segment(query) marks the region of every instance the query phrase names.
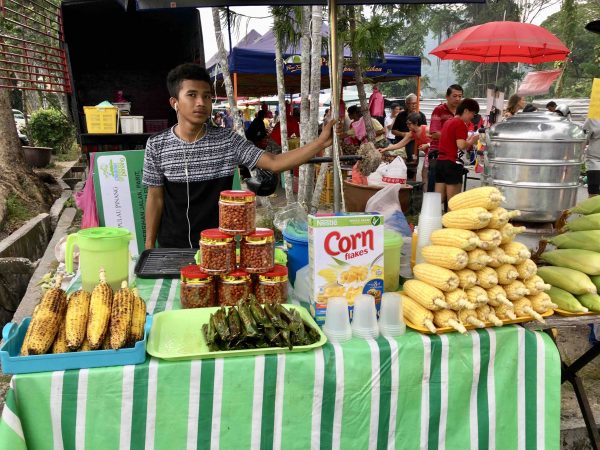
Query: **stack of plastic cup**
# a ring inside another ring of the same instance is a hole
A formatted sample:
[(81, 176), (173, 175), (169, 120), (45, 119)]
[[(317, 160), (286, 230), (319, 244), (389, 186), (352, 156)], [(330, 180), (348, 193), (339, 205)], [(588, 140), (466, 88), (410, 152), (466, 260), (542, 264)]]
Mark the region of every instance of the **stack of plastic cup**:
[(366, 339), (377, 338), (379, 331), (377, 320), (377, 314), (375, 304), (375, 300), (373, 296), (365, 294), (355, 296), (352, 325), (352, 334), (356, 337)]
[(403, 319), (402, 307), (402, 303), (400, 295), (396, 293), (389, 292), (383, 294), (381, 301), (379, 323), (379, 331), (384, 336), (392, 337), (404, 334), (406, 330), (406, 326)]
[(431, 243), (430, 239), (432, 232), (442, 228), (442, 223), (441, 218), (442, 214), (441, 195), (440, 193), (430, 192), (424, 193), (421, 211), (418, 223), (418, 239), (416, 252), (416, 263), (424, 262), (421, 254), (421, 250), (424, 246), (432, 244)]
[(327, 305), (325, 322), (322, 329), (326, 336), (331, 342), (340, 343), (350, 340), (352, 336), (352, 327), (351, 329), (347, 300), (343, 297), (333, 297), (328, 299)]

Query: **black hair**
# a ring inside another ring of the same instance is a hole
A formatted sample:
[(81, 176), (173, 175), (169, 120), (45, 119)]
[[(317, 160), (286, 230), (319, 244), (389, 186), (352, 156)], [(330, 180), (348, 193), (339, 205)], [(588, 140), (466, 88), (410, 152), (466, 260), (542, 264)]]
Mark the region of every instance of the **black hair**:
[(207, 82), (210, 87), (211, 81), (210, 76), (207, 70), (198, 64), (188, 63), (184, 63), (172, 69), (167, 76), (167, 87), (171, 97), (178, 98), (179, 91), (181, 90), (181, 85), (184, 80), (194, 80)]
[(396, 107), (400, 107), (400, 105), (398, 103), (394, 102), (395, 103), (391, 103), (390, 107), (390, 111), (391, 110), (393, 111)]
[(265, 111), (263, 110), (259, 110), (256, 115), (257, 118), (261, 120), (264, 120), (265, 116)]
[(468, 110), (473, 113), (478, 114), (480, 109), (478, 102), (473, 99), (467, 98), (461, 101), (457, 108), (456, 113), (458, 116), (462, 115), (465, 110)]
[(420, 114), (417, 112), (413, 112), (407, 115), (407, 121), (415, 125), (418, 125), (420, 120)]
[(532, 104), (526, 104), (524, 108), (523, 107), (523, 112), (534, 112), (538, 110), (538, 108)]
[(458, 84), (452, 84), (452, 85), (448, 87), (446, 92), (446, 96), (450, 96), (453, 90), (457, 91), (464, 92), (463, 87)]
[(347, 111), (349, 116), (350, 115), (351, 115), (359, 112), (358, 107), (357, 105), (353, 105), (349, 107), (348, 107)]
[(557, 106), (557, 103), (553, 101), (548, 102), (545, 106), (546, 108), (555, 107)]

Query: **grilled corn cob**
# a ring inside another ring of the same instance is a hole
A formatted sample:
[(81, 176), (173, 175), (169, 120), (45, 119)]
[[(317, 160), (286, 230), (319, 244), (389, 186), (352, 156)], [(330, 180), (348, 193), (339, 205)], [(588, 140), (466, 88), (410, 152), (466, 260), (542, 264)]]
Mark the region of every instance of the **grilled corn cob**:
[(427, 263), (423, 263), (417, 264), (413, 267), (413, 273), (416, 279), (435, 287), (443, 291), (451, 291), (457, 288), (459, 284), (459, 279), (457, 275), (450, 270)]
[(504, 264), (515, 264), (517, 260), (516, 258), (506, 255), (504, 251), (501, 248), (497, 247), (491, 249), (487, 251), (488, 256), (493, 260), (488, 263), (488, 267), (497, 268)]
[(495, 314), (499, 319), (504, 320), (515, 320), (517, 317), (514, 311), (514, 305), (512, 304), (511, 303), (510, 307), (504, 304), (500, 304), (494, 307)]
[(476, 272), (478, 283), (478, 285), (485, 289), (490, 288), (498, 284), (498, 277), (495, 270), (489, 267), (485, 267), (477, 271)]
[(525, 296), (530, 294), (529, 290), (525, 286), (522, 281), (516, 280), (511, 283), (503, 286), (505, 290), (507, 298), (513, 302), (520, 299)]
[(514, 265), (508, 264), (504, 264), (495, 269), (496, 271), (498, 280), (498, 284), (507, 285), (511, 283), (518, 278), (518, 272)]
[[(100, 349), (105, 350), (111, 350), (110, 341), (110, 334), (111, 333), (107, 332), (100, 348)], [(109, 324), (109, 330), (110, 328), (110, 322)]]
[(424, 307), (431, 310), (438, 310), (442, 308), (447, 308), (444, 295), (442, 291), (424, 282), (417, 280), (408, 280), (404, 283), (403, 288), (404, 292), (414, 300)]
[(440, 327), (451, 327), (463, 334), (467, 332), (466, 328), (458, 321), (458, 317), (454, 311), (447, 309), (441, 309), (443, 310), (434, 311), (433, 314), (434, 318), (433, 319), (434, 324)]
[(485, 250), (490, 250), (499, 246), (502, 240), (502, 236), (498, 230), (490, 228), (486, 228), (478, 231), (476, 233), (480, 241), (479, 247)]
[(488, 295), (486, 290), (478, 286), (475, 286), (466, 290), (466, 293), (469, 301), (476, 307), (477, 307), (488, 302)]
[(134, 295), (127, 285), (127, 281), (123, 281), (121, 287), (114, 296), (111, 309), (110, 322), (110, 345), (112, 349), (119, 349), (124, 347), (128, 341), (129, 334), (133, 309)]
[(449, 308), (453, 310), (459, 310), (465, 308), (474, 308), (469, 302), (466, 293), (461, 289), (456, 289), (453, 291), (445, 293), (445, 300)]
[(555, 266), (565, 267), (582, 272), (588, 275), (600, 275), (600, 253), (588, 250), (574, 249), (559, 249), (543, 253), (542, 252), (541, 259)]
[(509, 220), (509, 216), (507, 210), (501, 207), (497, 207), (497, 208), (490, 210), (492, 216), (489, 224), (488, 225), (489, 228), (498, 229), (505, 225)]
[(66, 294), (60, 287), (63, 277), (59, 275), (56, 280), (54, 287), (48, 289), (42, 298), (39, 305), (35, 312), (29, 325), (31, 332), (27, 340), (28, 346), (28, 354), (33, 355), (40, 355), (46, 353), (52, 344), (59, 330), (66, 306)]
[(537, 265), (530, 259), (528, 259), (523, 262), (515, 266), (518, 273), (520, 279), (523, 280), (530, 278), (535, 275), (536, 275), (537, 271)]
[(507, 299), (505, 291), (502, 286), (498, 285), (493, 287), (486, 290), (488, 297), (488, 304), (491, 306), (496, 307), (500, 305), (503, 305), (509, 308), (513, 307), (512, 303)]
[(51, 353), (55, 354), (60, 353), (66, 353), (70, 351), (67, 345), (66, 338), (66, 323), (64, 319), (63, 319), (60, 325), (58, 333), (52, 345)]
[[(532, 277), (523, 281), (526, 287), (530, 291), (530, 295), (534, 295), (540, 292), (547, 291), (551, 288), (551, 284), (546, 284), (540, 276), (536, 274)], [(537, 271), (539, 272), (540, 267)]]
[(468, 261), (468, 257), (465, 251), (455, 247), (432, 245), (422, 247), (422, 255), (426, 262), (435, 265), (452, 270), (459, 270), (465, 268)]
[[(32, 328), (30, 327), (31, 321), (26, 331), (26, 333), (23, 341), (21, 347), (19, 355), (22, 356), (28, 356), (29, 354), (28, 346)], [(32, 314), (32, 316), (35, 315), (39, 307), (39, 303), (38, 305), (36, 305)]]
[(508, 256), (511, 256), (517, 259), (516, 263), (518, 264), (522, 262), (531, 257), (531, 253), (530, 252), (525, 245), (519, 242), (513, 242), (515, 241), (500, 245), (502, 249)]
[(139, 295), (137, 288), (135, 288), (131, 291), (133, 291), (134, 298), (133, 311), (131, 323), (131, 328), (129, 338), (129, 346), (134, 346), (136, 342), (143, 340), (144, 336), (144, 329), (146, 317), (146, 305), (143, 299)]
[(459, 311), (458, 310), (458, 315), (459, 319), (463, 324), (466, 323), (474, 326), (480, 328), (485, 328), (484, 322), (479, 319), (476, 310), (470, 310), (464, 309)]
[(527, 229), (523, 226), (516, 227), (509, 223), (508, 223), (500, 228), (500, 232), (502, 237), (501, 240), (501, 244), (506, 244), (513, 241), (514, 237), (519, 234), (525, 231)]
[(479, 207), (491, 210), (497, 208), (505, 199), (497, 188), (490, 186), (485, 186), (466, 191), (453, 196), (448, 202), (449, 209), (453, 211), (469, 208)]
[(491, 260), (491, 259), (484, 250), (480, 249), (476, 249), (469, 252), (467, 252), (468, 258), (467, 268), (476, 271), (481, 269), (485, 267)]
[(106, 282), (105, 271), (101, 268), (100, 275), (100, 282), (93, 290), (91, 296), (86, 338), (91, 349), (99, 349), (108, 330), (108, 326), (111, 315), (111, 310), (113, 298), (113, 292), (111, 287)]
[(553, 303), (549, 295), (544, 292), (541, 292), (535, 295), (531, 295), (527, 297), (531, 303), (533, 309), (540, 314), (544, 314), (546, 312), (550, 309), (558, 308), (557, 304)]
[(88, 340), (86, 336), (81, 346), (77, 351), (80, 352), (91, 351), (92, 349)]
[(81, 346), (85, 337), (89, 312), (89, 306), (91, 297), (90, 293), (83, 290), (78, 290), (69, 296), (67, 307), (65, 320), (66, 326), (66, 342), (70, 350), (75, 351)]
[(438, 245), (458, 248), (467, 251), (475, 249), (479, 244), (479, 239), (473, 231), (454, 228), (443, 228), (432, 232), (430, 240), (433, 245)]
[(544, 318), (532, 308), (531, 302), (526, 298), (522, 298), (518, 300), (513, 301), (515, 313), (520, 317), (525, 316), (530, 316), (542, 323), (546, 323), (545, 322)]
[(455, 272), (459, 279), (459, 287), (463, 289), (467, 289), (476, 285), (477, 279), (476, 273), (469, 269), (463, 269)]
[(433, 313), (419, 304), (410, 297), (401, 293), (403, 315), (411, 322), (417, 325), (424, 326), (432, 333), (436, 333), (437, 330), (433, 323)]
[(489, 305), (485, 304), (478, 307), (476, 311), (477, 313), (477, 317), (482, 321), (487, 322), (491, 322), (495, 326), (502, 326), (503, 322), (495, 315), (495, 312)]
[(475, 230), (487, 227), (491, 218), (491, 214), (484, 208), (477, 207), (475, 208), (471, 208), (448, 212), (442, 216), (442, 222), (445, 228), (458, 228), (468, 230)]

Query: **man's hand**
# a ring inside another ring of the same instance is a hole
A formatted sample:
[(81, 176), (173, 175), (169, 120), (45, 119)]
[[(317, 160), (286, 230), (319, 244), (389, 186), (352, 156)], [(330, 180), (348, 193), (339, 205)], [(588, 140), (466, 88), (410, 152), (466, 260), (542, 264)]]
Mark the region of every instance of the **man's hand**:
[(427, 143), (420, 145), (418, 148), (419, 151), (424, 151), (430, 147), (430, 144)]

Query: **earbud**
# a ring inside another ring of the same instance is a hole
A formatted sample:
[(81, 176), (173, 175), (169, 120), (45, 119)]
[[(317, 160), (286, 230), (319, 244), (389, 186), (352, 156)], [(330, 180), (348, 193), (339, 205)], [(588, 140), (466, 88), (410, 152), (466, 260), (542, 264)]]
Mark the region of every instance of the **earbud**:
[(178, 112), (178, 103), (175, 103), (174, 108), (176, 112), (177, 114)]

